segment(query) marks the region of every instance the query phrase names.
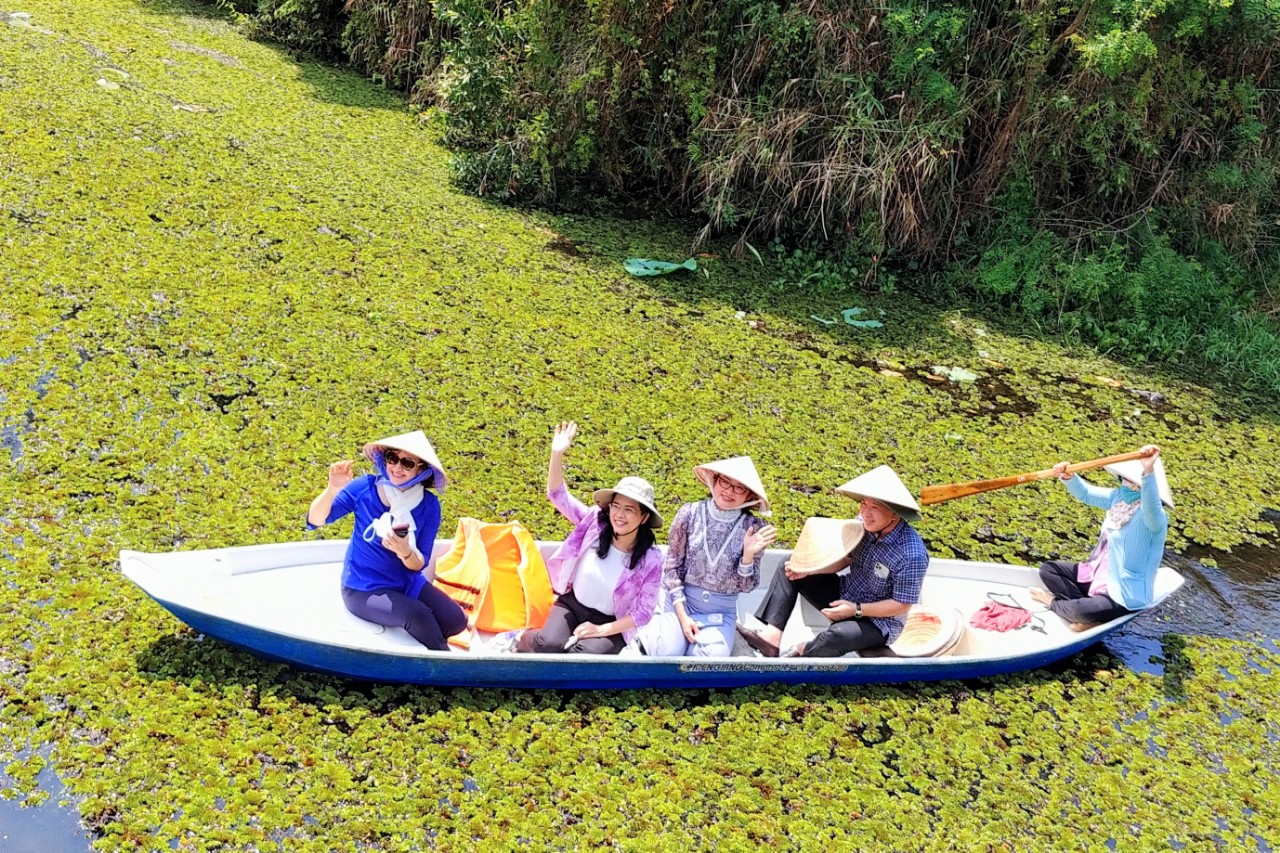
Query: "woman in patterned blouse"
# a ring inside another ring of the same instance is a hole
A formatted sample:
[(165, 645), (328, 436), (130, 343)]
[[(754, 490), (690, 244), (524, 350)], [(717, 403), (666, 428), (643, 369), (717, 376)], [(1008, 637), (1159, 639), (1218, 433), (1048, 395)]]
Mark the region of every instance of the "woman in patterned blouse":
[(776, 538), (776, 528), (758, 520), (749, 508), (768, 514), (769, 503), (751, 458), (743, 456), (695, 467), (694, 474), (710, 491), (709, 498), (680, 506), (671, 525), (666, 558), (663, 565), (662, 583), (670, 607), (652, 621), (639, 639), (645, 653), (656, 656), (728, 656), (733, 648), (737, 594), (754, 590), (759, 583), (761, 554)]

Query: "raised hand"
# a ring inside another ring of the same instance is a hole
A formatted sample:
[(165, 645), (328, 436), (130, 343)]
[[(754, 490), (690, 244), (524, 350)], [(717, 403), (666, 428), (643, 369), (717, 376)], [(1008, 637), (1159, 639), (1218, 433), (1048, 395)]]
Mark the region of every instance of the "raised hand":
[(1066, 461), (1062, 461), (1053, 466), (1052, 473), (1062, 480), (1070, 480), (1074, 475), (1066, 470), (1070, 463)]
[(1154, 469), (1155, 464), (1160, 454), (1160, 448), (1156, 445), (1146, 445), (1141, 449), (1143, 452), (1152, 451), (1151, 455), (1141, 458), (1141, 466), (1144, 474), (1150, 474)]
[(333, 490), (340, 491), (353, 480), (352, 466), (353, 464), (351, 460), (342, 460), (331, 463), (328, 469), (328, 487)]
[(563, 454), (572, 444), (577, 432), (577, 426), (575, 422), (570, 421), (568, 422), (562, 422), (555, 427), (555, 431), (551, 445), (551, 452), (554, 454)]
[(743, 559), (744, 564), (753, 562), (757, 556), (777, 539), (777, 529), (772, 525), (766, 525), (758, 530), (753, 526), (747, 530), (744, 538)]

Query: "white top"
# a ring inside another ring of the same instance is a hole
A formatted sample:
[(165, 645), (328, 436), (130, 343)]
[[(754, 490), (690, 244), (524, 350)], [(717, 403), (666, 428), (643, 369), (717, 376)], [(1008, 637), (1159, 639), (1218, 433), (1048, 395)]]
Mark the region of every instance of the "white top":
[(629, 554), (611, 546), (606, 556), (602, 558), (597, 556), (597, 550), (593, 547), (583, 551), (579, 558), (573, 583), (574, 597), (583, 605), (609, 615), (615, 615), (614, 591), (620, 578)]

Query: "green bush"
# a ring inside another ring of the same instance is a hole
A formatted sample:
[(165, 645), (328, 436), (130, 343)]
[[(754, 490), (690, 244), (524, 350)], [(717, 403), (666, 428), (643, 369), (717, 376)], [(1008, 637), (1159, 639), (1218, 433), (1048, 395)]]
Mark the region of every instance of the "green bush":
[(1218, 246), (1204, 261), (1178, 253), (1164, 236), (1153, 237), (1147, 246), (1125, 247), (1118, 240), (1099, 248), (1082, 250), (1080, 245), (1045, 230), (1032, 233), (1016, 228), (1014, 237), (988, 248), (973, 267), (958, 263), (947, 274), (949, 293), (970, 293), (985, 302), (1006, 309), (1051, 333), (1063, 335), (1136, 362), (1154, 361), (1196, 368), (1209, 367), (1238, 386), (1269, 394), (1280, 393), (1280, 337), (1275, 324), (1251, 306), (1250, 292), (1240, 286), (1241, 268)]
[[(555, 204), (602, 192), (658, 200), (705, 218), (701, 238), (730, 231), (745, 245), (774, 245), (779, 268), (773, 287), (820, 295), (848, 289), (887, 292), (903, 288), (976, 296), (1039, 326), (1128, 358), (1214, 366), (1251, 388), (1267, 388), (1275, 326), (1253, 302), (1280, 268), (1280, 65), (1268, 59), (1280, 41), (1280, 13), (1274, 4), (1131, 0), (1072, 4), (903, 0), (890, 8), (865, 0), (805, 3), (734, 0), (672, 4), (664, 0), (347, 0), (257, 0), (258, 31), (297, 47), (331, 55), (337, 44), (361, 71), (439, 107), (456, 183), (474, 194), (505, 201)], [(1203, 348), (1195, 332), (1244, 336), (1236, 347)], [(1253, 352), (1248, 366), (1230, 352)]]
[(256, 37), (276, 41), (297, 51), (325, 59), (344, 58), (341, 41), (343, 0), (257, 0), (256, 5), (250, 0), (231, 0), (232, 6), (246, 15), (250, 33)]

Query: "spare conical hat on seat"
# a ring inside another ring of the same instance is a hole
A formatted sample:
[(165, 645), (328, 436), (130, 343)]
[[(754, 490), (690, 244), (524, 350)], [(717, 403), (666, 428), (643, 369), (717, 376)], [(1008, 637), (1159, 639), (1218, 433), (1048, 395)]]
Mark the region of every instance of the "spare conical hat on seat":
[(435, 473), (433, 488), (438, 492), (443, 492), (448, 482), (448, 477), (441, 464), (431, 443), (423, 431), (419, 430), (386, 438), (372, 443), (383, 448), (390, 448), (406, 452), (428, 463), (433, 469)]
[[(1143, 479), (1142, 460), (1130, 460), (1104, 466), (1104, 470), (1115, 476), (1124, 478), (1140, 485)], [(1161, 458), (1156, 458), (1154, 465), (1153, 472), (1156, 477), (1159, 496), (1161, 501), (1167, 506), (1172, 508), (1174, 504), (1171, 492), (1164, 470)]]
[(838, 519), (811, 517), (806, 521), (788, 562), (791, 571), (803, 574), (817, 572), (828, 568), (848, 555), (863, 538), (863, 527), (860, 521), (852, 519)]
[(837, 488), (836, 492), (860, 500), (866, 498), (877, 500), (885, 504), (906, 521), (919, 521), (921, 517), (919, 507), (912, 495), (889, 465), (882, 465), (861, 475)]
[(694, 467), (693, 472), (696, 478), (711, 490), (713, 474), (720, 474), (738, 481), (748, 488), (756, 500), (754, 504), (761, 515), (771, 515), (771, 508), (757, 470), (749, 456), (740, 456), (707, 463)]
[(961, 612), (955, 609), (943, 609), (933, 610), (916, 605), (909, 612), (903, 632), (889, 648), (899, 657), (931, 657), (945, 655), (955, 647), (963, 636), (965, 627)]

